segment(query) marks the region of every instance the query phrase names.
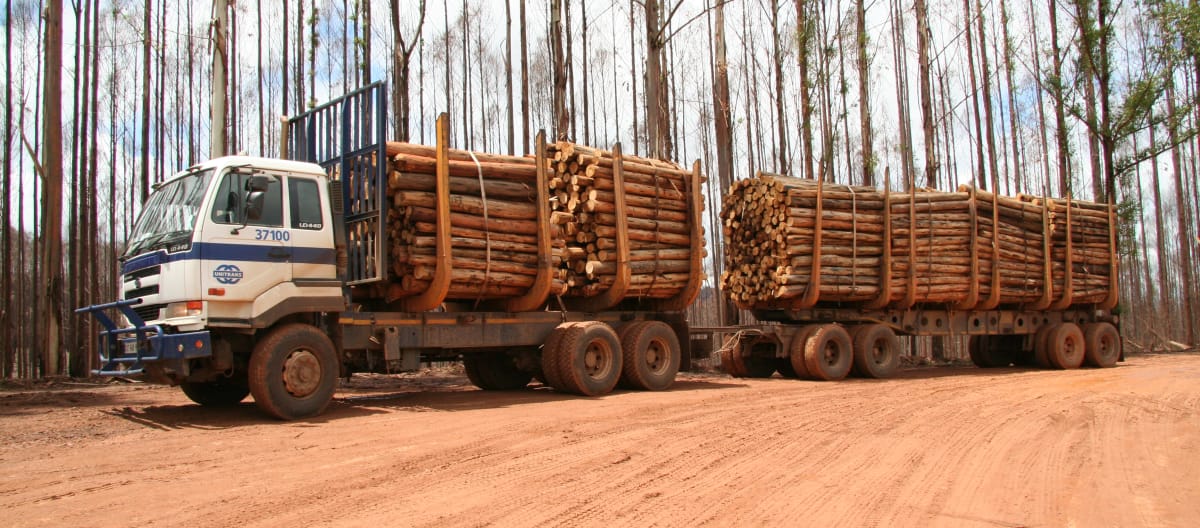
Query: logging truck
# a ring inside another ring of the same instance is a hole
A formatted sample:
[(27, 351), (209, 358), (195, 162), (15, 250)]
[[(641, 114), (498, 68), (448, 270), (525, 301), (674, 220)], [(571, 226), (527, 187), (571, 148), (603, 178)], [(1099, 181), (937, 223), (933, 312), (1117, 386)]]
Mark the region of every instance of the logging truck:
[[(935, 199), (761, 174), (735, 186), (722, 207), (726, 272), (720, 279), (734, 304), (754, 314), (756, 323), (736, 327), (690, 328), (684, 314), (705, 283), (702, 183), (698, 162), (688, 169), (666, 162), (561, 142), (548, 144), (540, 134), (531, 156), (504, 156), (449, 148), (448, 118), (439, 117), (433, 147), (385, 140), (385, 86), (376, 83), (285, 121), (282, 159), (227, 156), (193, 166), (156, 186), (134, 227), (121, 260), (121, 300), (78, 309), (101, 322), (99, 375), (142, 376), (149, 381), (180, 386), (189, 399), (206, 406), (234, 405), (252, 394), (259, 408), (280, 420), (316, 416), (330, 403), (339, 378), (358, 372), (416, 371), (422, 362), (461, 360), (470, 382), (488, 391), (524, 388), (535, 378), (555, 390), (594, 397), (616, 388), (666, 390), (694, 358), (720, 355), (723, 368), (734, 376), (837, 380), (850, 374), (886, 378), (899, 366), (898, 335), (971, 335), (971, 355), (981, 367), (1027, 362), (1068, 369), (1085, 361), (1107, 367), (1118, 359), (1115, 251), (1103, 267), (1099, 255), (1111, 250), (1110, 209), (1072, 204), (1005, 201), (973, 190)], [(1020, 250), (1014, 244), (1035, 223), (1041, 232)]]
[(461, 360), (472, 383), (486, 390), (525, 387), (535, 376), (557, 390), (591, 396), (609, 393), (619, 381), (632, 389), (661, 390), (671, 386), (679, 369), (689, 368), (688, 327), (681, 312), (694, 300), (704, 280), (701, 181), (697, 163), (690, 171), (662, 162), (568, 144), (547, 145), (540, 134), (534, 157), (508, 157), (450, 149), (447, 116), (438, 118), (436, 147), (385, 141), (386, 91), (376, 83), (286, 121), (285, 160), (226, 156), (189, 168), (156, 187), (134, 227), (121, 263), (122, 299), (80, 309), (101, 321), (99, 375), (141, 375), (148, 381), (178, 385), (190, 399), (202, 405), (233, 405), (252, 394), (258, 407), (275, 418), (294, 419), (319, 415), (331, 400), (338, 378), (354, 372), (416, 371), (423, 361)]

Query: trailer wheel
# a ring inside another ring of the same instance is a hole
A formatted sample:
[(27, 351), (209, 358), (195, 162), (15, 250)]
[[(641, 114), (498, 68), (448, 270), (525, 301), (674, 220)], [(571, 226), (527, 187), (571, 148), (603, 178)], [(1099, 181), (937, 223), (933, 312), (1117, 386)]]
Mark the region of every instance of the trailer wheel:
[(678, 339), (671, 327), (659, 321), (644, 321), (628, 324), (621, 332), (622, 369), (621, 378), (624, 383), (635, 389), (659, 391), (669, 388), (674, 381), (679, 368), (681, 349)]
[(1048, 344), (1048, 339), (1050, 332), (1058, 325), (1043, 325), (1036, 333), (1034, 337), (1034, 349), (1033, 360), (1035, 365), (1043, 369), (1052, 368), (1049, 361)]
[(804, 352), (805, 365), (809, 374), (815, 379), (826, 381), (839, 380), (845, 378), (851, 369), (853, 356), (851, 339), (847, 331), (841, 326), (834, 324), (827, 324), (819, 327), (805, 343)]
[(1069, 322), (1056, 325), (1051, 329), (1046, 338), (1046, 349), (1048, 361), (1051, 367), (1058, 369), (1070, 369), (1077, 368), (1083, 363), (1085, 352), (1085, 345), (1083, 333), (1078, 325)]
[(788, 361), (796, 378), (810, 380), (815, 378), (809, 371), (805, 361), (805, 354), (806, 344), (815, 332), (821, 328), (821, 325), (807, 325), (800, 328), (798, 332), (794, 335), (789, 347)]
[(1105, 368), (1114, 367), (1120, 357), (1122, 344), (1119, 333), (1113, 324), (1105, 322), (1086, 324), (1082, 329), (1084, 335), (1085, 349), (1085, 362), (1090, 366)]
[(900, 360), (898, 339), (893, 331), (885, 325), (879, 324), (869, 324), (858, 326), (852, 334), (853, 358), (854, 371), (860, 376), (871, 378), (887, 378), (893, 376), (899, 367)]
[(551, 332), (543, 346), (541, 357), (542, 376), (546, 384), (558, 390), (565, 390), (558, 368), (558, 358), (561, 348), (561, 344), (563, 337), (566, 333), (575, 323), (562, 323)]
[(467, 354), (463, 356), (464, 369), (471, 382), (477, 387), (484, 390), (514, 390), (526, 387), (532, 378), (532, 374), (518, 369), (509, 356), (499, 353), (492, 353), (488, 354)]
[(180, 384), (183, 393), (192, 401), (202, 406), (211, 407), (226, 407), (238, 404), (251, 392), (244, 378), (240, 380), (222, 378), (215, 381), (203, 382), (191, 382), (185, 381)]
[(297, 323), (284, 325), (274, 329), (256, 344), (250, 358), (248, 374), (249, 387), (257, 405), (266, 413), (283, 420), (290, 420), (315, 416), (321, 413), (331, 400), (339, 372), (334, 346), (326, 335), (313, 326)]
[(604, 323), (594, 321), (578, 323), (568, 329), (557, 348), (557, 359), (558, 371), (565, 391), (587, 396), (598, 396), (611, 392), (618, 380), (622, 369), (622, 358), (620, 341), (614, 330)]

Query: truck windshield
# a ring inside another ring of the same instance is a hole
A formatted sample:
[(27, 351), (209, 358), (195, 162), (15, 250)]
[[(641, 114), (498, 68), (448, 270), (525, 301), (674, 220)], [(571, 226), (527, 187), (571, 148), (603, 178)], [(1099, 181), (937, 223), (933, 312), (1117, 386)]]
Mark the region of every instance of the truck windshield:
[(154, 250), (163, 249), (173, 252), (189, 248), (201, 204), (213, 175), (213, 169), (206, 169), (190, 173), (162, 185), (150, 196), (133, 229), (125, 255), (132, 256)]

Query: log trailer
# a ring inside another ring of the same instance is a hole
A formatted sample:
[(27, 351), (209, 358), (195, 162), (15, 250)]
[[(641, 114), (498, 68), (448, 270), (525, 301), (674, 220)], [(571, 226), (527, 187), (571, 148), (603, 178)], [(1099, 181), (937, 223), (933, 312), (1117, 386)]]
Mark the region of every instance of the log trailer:
[[(385, 140), (386, 92), (381, 82), (348, 94), (286, 122), (286, 160), (224, 156), (190, 168), (157, 185), (134, 227), (125, 255), (121, 258), (122, 300), (78, 309), (93, 315), (103, 326), (100, 336), (100, 375), (141, 375), (150, 382), (178, 385), (191, 400), (209, 406), (234, 405), (250, 394), (267, 415), (289, 420), (319, 415), (331, 400), (338, 379), (356, 371), (398, 372), (418, 369), (421, 362), (462, 359), (470, 381), (484, 389), (518, 389), (537, 377), (558, 390), (590, 396), (608, 394), (620, 381), (631, 389), (661, 390), (671, 386), (679, 369), (689, 369), (688, 331), (682, 312), (698, 294), (703, 280), (702, 204), (698, 163), (690, 173), (672, 170), (670, 177), (628, 173), (629, 182), (679, 182), (683, 188), (653, 189), (654, 199), (674, 199), (673, 217), (684, 223), (638, 219), (655, 211), (625, 189), (647, 192), (644, 184), (626, 183), (623, 169), (650, 165), (626, 163), (618, 147), (585, 179), (609, 178), (608, 187), (596, 186), (590, 218), (616, 223), (603, 250), (610, 269), (594, 283), (605, 287), (591, 295), (570, 295), (560, 273), (566, 236), (555, 222), (550, 161), (541, 135), (531, 181), (527, 183), (536, 233), (516, 238), (510, 231), (523, 223), (504, 218), (505, 210), (485, 195), (476, 200), (461, 194), (462, 171), (480, 169), (475, 192), (492, 192), (482, 173), (489, 161), (450, 159), (448, 119), (439, 117), (430, 207), (393, 206), (412, 194), (389, 195), (389, 177), (402, 187), (427, 175), (397, 172)], [(641, 235), (685, 245), (683, 267), (640, 280), (646, 252), (681, 252), (655, 240), (634, 240)], [(424, 247), (432, 269), (427, 277), (414, 273), (396, 281), (391, 261)], [(456, 270), (461, 245), (481, 243), (474, 251), (489, 270)], [(397, 246), (396, 216), (429, 229)], [(522, 254), (526, 273), (500, 273), (505, 253)], [(647, 232), (648, 226), (685, 227), (687, 233)], [(525, 239), (530, 249), (524, 254), (507, 245)], [(482, 218), (465, 213), (482, 205)]]
[(957, 192), (919, 191), (899, 194), (870, 187), (840, 185), (761, 173), (754, 178), (738, 181), (723, 202), (726, 265), (722, 286), (739, 308), (751, 311), (760, 323), (725, 331), (731, 335), (721, 353), (725, 371), (737, 377), (768, 377), (778, 372), (785, 377), (834, 381), (850, 374), (876, 378), (891, 376), (899, 366), (898, 336), (968, 336), (971, 361), (983, 368), (1025, 365), (1064, 369), (1082, 366), (1110, 367), (1123, 358), (1117, 318), (1118, 264), (1115, 209), (1111, 205), (1029, 196), (1009, 198), (962, 185)]

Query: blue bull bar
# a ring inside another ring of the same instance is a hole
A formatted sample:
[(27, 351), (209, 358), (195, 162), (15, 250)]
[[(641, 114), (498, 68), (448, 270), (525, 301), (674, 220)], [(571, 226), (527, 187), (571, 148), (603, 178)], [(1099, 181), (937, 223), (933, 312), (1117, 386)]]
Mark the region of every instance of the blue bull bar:
[[(90, 313), (105, 329), (100, 332), (98, 349), (102, 367), (91, 372), (98, 375), (131, 375), (143, 373), (146, 363), (207, 357), (211, 355), (211, 339), (208, 331), (167, 334), (160, 325), (148, 325), (131, 307), (141, 303), (143, 299), (137, 298), (78, 308), (75, 313)], [(120, 329), (104, 311), (118, 309), (133, 326)]]

